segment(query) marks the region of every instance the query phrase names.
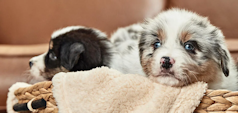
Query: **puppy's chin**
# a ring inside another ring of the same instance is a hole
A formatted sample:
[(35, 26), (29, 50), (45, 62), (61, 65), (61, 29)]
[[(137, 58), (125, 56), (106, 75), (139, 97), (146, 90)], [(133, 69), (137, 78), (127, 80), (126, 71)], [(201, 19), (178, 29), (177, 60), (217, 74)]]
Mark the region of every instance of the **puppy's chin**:
[(175, 87), (179, 87), (184, 86), (190, 83), (192, 81), (188, 81), (191, 79), (187, 77), (190, 77), (185, 75), (179, 74), (181, 73), (177, 70), (171, 69), (164, 71), (166, 70), (161, 68), (156, 71), (158, 72), (151, 70), (155, 73), (151, 73), (150, 77), (149, 75), (149, 79), (150, 79), (155, 82), (166, 85)]
[(158, 77), (153, 76), (149, 76), (149, 80), (150, 79), (155, 82), (166, 85), (176, 87), (184, 86), (185, 84), (178, 79), (174, 77), (170, 76), (156, 76)]
[(43, 80), (47, 81), (45, 80), (51, 80), (55, 74), (59, 73), (60, 72), (68, 72), (68, 70), (63, 67), (56, 68), (52, 69), (46, 69), (42, 70), (37, 68), (38, 67), (32, 67), (30, 71), (30, 73), (33, 77), (31, 78), (38, 79), (41, 81)]
[(32, 75), (28, 76), (27, 80), (28, 78), (27, 83), (32, 84), (34, 84), (40, 82), (46, 81), (48, 80), (41, 76), (33, 76)]

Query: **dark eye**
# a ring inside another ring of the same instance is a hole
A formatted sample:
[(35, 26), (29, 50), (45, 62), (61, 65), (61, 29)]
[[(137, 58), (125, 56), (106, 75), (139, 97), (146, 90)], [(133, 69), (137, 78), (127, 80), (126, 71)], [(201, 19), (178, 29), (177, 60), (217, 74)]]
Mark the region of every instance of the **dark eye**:
[(57, 58), (53, 52), (49, 54), (49, 58), (53, 61), (57, 60)]
[(161, 43), (159, 42), (155, 42), (154, 45), (155, 50), (156, 49), (160, 47), (161, 45)]
[(188, 51), (194, 51), (195, 48), (194, 47), (192, 44), (185, 44), (184, 48)]

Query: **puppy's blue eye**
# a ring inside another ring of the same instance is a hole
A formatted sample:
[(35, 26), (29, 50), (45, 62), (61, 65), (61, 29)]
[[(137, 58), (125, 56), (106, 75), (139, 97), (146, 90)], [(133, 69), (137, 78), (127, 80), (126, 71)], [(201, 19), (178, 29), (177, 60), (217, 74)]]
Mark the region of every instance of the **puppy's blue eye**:
[(160, 47), (161, 45), (161, 43), (159, 42), (155, 42), (154, 45), (155, 50), (156, 49)]
[(194, 51), (194, 48), (192, 44), (185, 44), (184, 48), (189, 51)]
[(57, 58), (54, 53), (50, 53), (49, 56), (50, 59), (54, 61), (58, 59)]

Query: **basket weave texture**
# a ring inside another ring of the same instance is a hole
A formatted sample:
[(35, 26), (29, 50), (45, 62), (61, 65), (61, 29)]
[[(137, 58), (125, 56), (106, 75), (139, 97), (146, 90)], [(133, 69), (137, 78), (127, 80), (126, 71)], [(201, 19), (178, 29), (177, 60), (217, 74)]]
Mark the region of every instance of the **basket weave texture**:
[[(223, 90), (207, 90), (201, 101), (201, 102), (194, 112), (195, 113), (238, 113), (238, 91), (234, 92), (235, 91)], [(55, 100), (53, 96), (52, 90), (53, 86), (51, 81), (45, 81), (47, 82), (42, 82), (38, 83), (26, 88), (20, 88), (14, 92), (17, 98), (20, 101), (17, 103), (24, 103), (28, 102), (33, 99), (35, 100), (44, 99), (47, 101), (47, 105), (45, 109), (40, 109), (39, 108), (38, 113), (57, 113), (58, 111), (58, 109)]]
[(58, 109), (55, 100), (53, 96), (52, 90), (53, 86), (51, 81), (48, 81), (44, 82), (40, 82), (29, 87), (25, 88), (20, 88), (14, 92), (15, 95), (18, 100), (18, 103), (26, 103), (33, 99), (35, 100), (39, 100), (43, 98), (47, 103), (46, 104), (46, 108), (44, 109), (38, 109), (38, 113), (57, 113), (58, 111)]
[(220, 90), (207, 90), (199, 106), (196, 108), (195, 113), (238, 113), (238, 91)]

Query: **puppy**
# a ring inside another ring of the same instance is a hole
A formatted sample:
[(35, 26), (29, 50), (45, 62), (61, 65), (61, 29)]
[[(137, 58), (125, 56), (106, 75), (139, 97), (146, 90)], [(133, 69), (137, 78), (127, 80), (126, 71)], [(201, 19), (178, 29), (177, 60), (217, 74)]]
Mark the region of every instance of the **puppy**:
[(104, 66), (108, 66), (110, 62), (111, 58), (111, 44), (107, 38), (106, 34), (103, 33), (96, 29), (89, 28), (81, 26), (70, 26), (56, 31), (52, 34), (51, 39), (49, 45), (49, 51), (43, 54), (32, 58), (29, 63), (30, 67), (31, 67), (30, 72), (34, 77), (38, 79), (51, 80), (54, 75), (59, 72), (77, 71), (88, 70), (89, 70), (96, 67)]
[(96, 29), (93, 29), (80, 26), (72, 26), (61, 29), (56, 31), (52, 34), (49, 46), (49, 51), (41, 55), (34, 57), (30, 60), (30, 69), (31, 81), (33, 81), (29, 83), (35, 83), (40, 81), (51, 80), (54, 75), (59, 72), (80, 71), (85, 70), (89, 70), (93, 68), (103, 66), (107, 66), (114, 69), (119, 71), (125, 74), (136, 74), (145, 75), (141, 66), (139, 57), (138, 44), (139, 39), (142, 28), (140, 24), (136, 24), (124, 28), (120, 28), (115, 31), (112, 35), (110, 39), (111, 42), (108, 41), (105, 34)]
[(237, 71), (233, 60), (227, 48), (225, 43), (223, 34), (220, 29), (210, 24), (209, 20), (192, 12), (184, 10), (176, 9), (172, 9), (161, 13), (153, 19), (148, 19), (143, 25), (144, 29), (140, 38), (139, 46), (140, 60), (144, 71), (149, 78), (159, 83), (171, 86), (184, 86), (193, 83), (197, 81), (203, 81), (208, 83), (210, 89), (221, 89), (238, 90)]

